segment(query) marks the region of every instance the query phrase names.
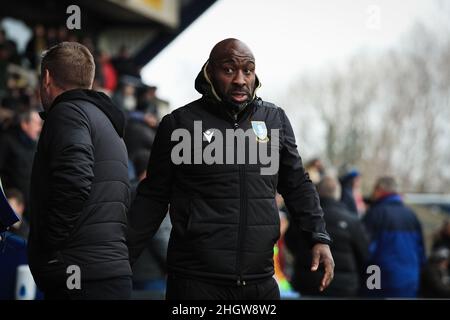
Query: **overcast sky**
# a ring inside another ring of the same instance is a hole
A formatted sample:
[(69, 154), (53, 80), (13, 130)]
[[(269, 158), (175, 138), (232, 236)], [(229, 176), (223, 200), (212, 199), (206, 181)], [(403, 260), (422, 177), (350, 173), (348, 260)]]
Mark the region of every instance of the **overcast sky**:
[(430, 0), (355, 0), (282, 0), (272, 1), (250, 0), (219, 0), (184, 32), (144, 68), (142, 74), (145, 82), (157, 85), (159, 95), (170, 102), (174, 109), (199, 97), (194, 88), (194, 79), (215, 43), (225, 38), (234, 37), (246, 42), (253, 51), (256, 59), (256, 71), (263, 84), (259, 94), (263, 99), (277, 103), (282, 100), (285, 90), (301, 73), (344, 61), (359, 50), (382, 50), (395, 44), (417, 19), (429, 15)]

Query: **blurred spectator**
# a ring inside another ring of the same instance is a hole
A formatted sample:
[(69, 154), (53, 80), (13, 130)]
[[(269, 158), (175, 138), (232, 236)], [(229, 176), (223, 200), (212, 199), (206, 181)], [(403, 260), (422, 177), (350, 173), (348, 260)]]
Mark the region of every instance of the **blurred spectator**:
[(104, 51), (100, 51), (97, 56), (98, 63), (95, 67), (99, 69), (95, 72), (102, 75), (98, 78), (101, 79), (101, 86), (108, 91), (106, 92), (112, 93), (116, 89), (117, 83), (117, 75), (115, 70), (111, 62), (110, 56)]
[(119, 85), (116, 91), (112, 97), (113, 102), (117, 106), (122, 110), (128, 112), (135, 111), (137, 104), (136, 92), (136, 88), (140, 85), (139, 79), (132, 77), (128, 76), (124, 76), (119, 79)]
[(288, 228), (289, 224), (287, 213), (283, 210), (286, 210), (283, 197), (277, 193), (275, 198), (277, 206), (279, 210), (280, 222), (280, 237), (275, 245), (274, 250), (274, 277), (278, 284), (281, 298), (298, 298), (298, 293), (293, 290), (288, 278), (285, 273), (286, 262), (285, 259), (285, 247), (284, 236)]
[(29, 41), (26, 47), (25, 52), (25, 56), (28, 58), (31, 68), (36, 70), (40, 63), (41, 55), (44, 50), (49, 47), (47, 42), (47, 38), (44, 25), (38, 24), (34, 28), (34, 33), (32, 37)]
[(11, 207), (20, 219), (20, 221), (16, 222), (10, 229), (11, 232), (17, 235), (26, 240), (28, 239), (29, 230), (29, 226), (27, 220), (25, 220), (23, 216), (25, 209), (25, 200), (23, 194), (19, 190), (15, 189), (6, 189), (5, 192), (6, 197)]
[(137, 110), (142, 112), (146, 114), (152, 115), (155, 119), (156, 122), (159, 119), (158, 108), (158, 99), (156, 94), (157, 88), (156, 86), (149, 86), (143, 85), (138, 91), (138, 99)]
[(1, 99), (6, 95), (7, 91), (7, 78), (8, 80), (7, 73), (7, 69), (9, 62), (9, 54), (5, 44), (4, 43), (0, 43), (0, 99)]
[(47, 48), (51, 47), (57, 44), (58, 44), (57, 32), (56, 28), (52, 27), (48, 27), (50, 28), (47, 28), (47, 42), (46, 44)]
[(27, 255), (27, 246), (24, 239), (10, 232), (1, 235), (5, 238), (0, 241), (0, 300), (15, 300), (15, 292), (17, 272), (19, 266), (28, 264)]
[(135, 114), (130, 116), (140, 118), (151, 128), (156, 129), (159, 123), (159, 104), (161, 100), (156, 96), (156, 87), (143, 85), (138, 91), (138, 99), (137, 112), (142, 114)]
[(3, 182), (5, 188), (15, 188), (21, 191), (25, 198), (26, 207), (29, 202), (29, 186), (32, 166), (38, 138), (42, 127), (42, 121), (37, 111), (33, 110), (25, 110), (20, 112), (17, 116), (18, 127), (0, 137), (0, 176)]
[(0, 44), (4, 44), (6, 41), (6, 31), (2, 28), (0, 28)]
[(131, 76), (135, 77), (140, 78), (140, 68), (136, 65), (131, 56), (128, 49), (125, 45), (122, 45), (119, 50), (118, 56), (112, 59), (112, 63), (118, 74), (119, 78), (125, 75)]
[[(146, 89), (141, 89), (141, 100), (140, 110), (128, 113), (129, 117), (125, 132), (124, 140), (127, 147), (129, 158), (132, 162), (135, 162), (135, 155), (143, 150), (150, 151), (156, 134), (156, 129), (158, 125), (158, 118), (151, 112), (158, 112), (151, 105), (151, 101), (146, 101), (147, 98), (142, 97), (143, 95), (147, 95)], [(117, 103), (119, 104), (121, 99), (126, 100), (120, 92), (115, 95)], [(130, 86), (138, 83), (130, 81)], [(132, 80), (136, 78), (127, 78)], [(124, 81), (128, 81), (126, 77)], [(131, 90), (128, 94), (132, 94)]]
[(359, 171), (355, 169), (348, 170), (344, 170), (339, 179), (341, 186), (341, 200), (346, 206), (349, 211), (357, 215), (362, 215), (365, 210), (365, 204), (360, 190), (361, 186), (361, 176)]
[(305, 170), (307, 171), (312, 182), (316, 185), (320, 182), (325, 172), (325, 169), (322, 162), (319, 158), (314, 158), (305, 164)]
[(167, 269), (166, 259), (169, 240), (172, 224), (171, 226), (169, 215), (166, 215), (154, 237), (148, 241), (147, 245), (140, 256), (132, 266), (133, 276), (133, 289), (134, 291), (133, 298), (139, 298), (135, 291), (141, 291), (142, 295), (150, 299), (157, 299), (162, 300), (165, 296)]
[(92, 37), (87, 35), (84, 35), (82, 38), (81, 43), (88, 48), (90, 52), (96, 52), (96, 45), (95, 47), (94, 41)]
[(375, 290), (368, 290), (368, 295), (378, 297), (416, 297), (418, 293), (421, 269), (425, 261), (425, 255), (421, 224), (412, 210), (404, 205), (401, 197), (398, 192), (395, 180), (391, 177), (381, 177), (376, 181), (372, 197), (374, 201), (363, 220), (370, 237), (369, 258), (368, 265), (378, 265), (381, 271), (381, 289)]
[(69, 33), (67, 40), (69, 42), (79, 42), (79, 40), (78, 36), (74, 33)]
[(442, 248), (442, 247), (446, 248), (450, 250), (450, 222), (449, 220), (445, 220), (437, 234), (435, 235), (433, 245), (433, 249)]
[(138, 151), (137, 151), (134, 158), (133, 163), (135, 170), (136, 178), (132, 180), (131, 181), (131, 190), (132, 200), (133, 200), (136, 194), (137, 187), (140, 181), (142, 181), (146, 176), (147, 170), (147, 166), (150, 155), (150, 151), (148, 150), (143, 149)]
[[(133, 298), (137, 299), (141, 298), (152, 299), (164, 299), (165, 292), (167, 268), (166, 263), (166, 257), (171, 228), (169, 216), (167, 215), (163, 221), (155, 236), (151, 239), (141, 255), (133, 266), (133, 285), (134, 291)], [(132, 200), (135, 197), (138, 184), (146, 177), (148, 160), (150, 156), (150, 152), (146, 150), (142, 150), (136, 154), (134, 163), (137, 175), (137, 179), (131, 182)]]
[[(319, 292), (318, 288), (323, 274), (323, 269), (319, 273), (310, 271), (311, 261), (311, 256), (310, 249), (300, 236), (301, 232), (295, 229), (291, 229), (286, 236), (286, 241), (295, 257), (294, 272), (291, 282), (295, 289), (303, 295), (337, 297), (357, 297), (362, 284), (364, 269), (368, 256), (368, 239), (362, 224), (356, 216), (350, 213), (342, 203), (337, 200), (340, 198), (340, 193), (338, 181), (333, 178), (325, 176), (318, 185), (317, 188), (320, 198), (321, 206), (324, 212), (324, 216), (328, 232), (333, 240), (330, 248), (334, 258), (335, 262), (334, 278), (329, 287), (323, 292)], [(305, 255), (309, 259), (304, 259)]]
[(443, 247), (433, 251), (422, 273), (421, 292), (422, 296), (426, 298), (450, 298), (450, 278), (448, 268), (449, 270), (449, 261), (450, 253), (449, 249)]
[(10, 127), (10, 126), (13, 121), (14, 116), (14, 112), (11, 110), (4, 108), (0, 105), (0, 138), (5, 130), (6, 132), (6, 129)]
[(135, 158), (137, 153), (143, 150), (150, 151), (155, 137), (155, 130), (150, 127), (145, 121), (144, 119), (134, 118), (130, 118), (126, 126), (124, 140), (127, 147), (128, 155), (131, 161), (135, 162)]
[(9, 79), (8, 88), (8, 92), (2, 101), (2, 104), (4, 107), (14, 111), (15, 112), (19, 112), (23, 109), (29, 109), (31, 105), (31, 98), (28, 92), (22, 86), (26, 84), (20, 84), (19, 76), (15, 75), (13, 79)]
[(68, 41), (68, 32), (66, 26), (62, 25), (58, 27), (57, 34), (57, 41), (58, 43)]
[(9, 39), (8, 38), (5, 30), (4, 29), (0, 29), (0, 45), (3, 45), (6, 49), (8, 53), (9, 59), (8, 57), (8, 61), (14, 64), (21, 64), (21, 60), (20, 56), (18, 52), (17, 45), (13, 40)]

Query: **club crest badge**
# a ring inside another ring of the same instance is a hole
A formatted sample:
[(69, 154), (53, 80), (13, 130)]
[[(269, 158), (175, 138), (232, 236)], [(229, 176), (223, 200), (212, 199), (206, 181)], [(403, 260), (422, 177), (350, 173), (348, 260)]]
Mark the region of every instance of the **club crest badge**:
[(269, 140), (267, 133), (267, 130), (266, 125), (264, 121), (251, 121), (252, 128), (256, 136), (256, 140), (259, 142), (268, 142)]

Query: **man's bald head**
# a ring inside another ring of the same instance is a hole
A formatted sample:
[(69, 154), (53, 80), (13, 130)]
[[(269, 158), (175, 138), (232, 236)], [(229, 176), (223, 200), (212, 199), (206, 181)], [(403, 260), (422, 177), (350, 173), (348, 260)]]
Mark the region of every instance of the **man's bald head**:
[(209, 58), (210, 63), (219, 63), (228, 59), (233, 56), (245, 58), (248, 58), (254, 61), (254, 56), (252, 52), (247, 45), (243, 42), (237, 39), (231, 38), (223, 40), (216, 44), (211, 51)]
[(255, 60), (253, 54), (246, 44), (236, 39), (230, 38), (221, 41), (215, 45), (210, 54), (209, 62), (206, 70), (215, 90), (222, 101), (224, 101), (232, 107), (233, 112), (237, 113), (244, 108), (253, 99), (254, 95), (256, 81), (255, 66)]

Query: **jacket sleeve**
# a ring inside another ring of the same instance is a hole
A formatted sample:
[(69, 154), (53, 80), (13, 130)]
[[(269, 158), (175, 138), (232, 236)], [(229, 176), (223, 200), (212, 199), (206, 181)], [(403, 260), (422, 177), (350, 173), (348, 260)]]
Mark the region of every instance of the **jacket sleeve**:
[(51, 249), (59, 249), (69, 237), (82, 213), (84, 206), (89, 197), (93, 179), (94, 149), (91, 137), (91, 130), (89, 122), (85, 114), (74, 105), (70, 104), (56, 105), (47, 118), (49, 124), (48, 131), (49, 137), (48, 152), (50, 186), (48, 204), (48, 212), (46, 224), (47, 231), (46, 236), (46, 244)]
[(173, 116), (169, 114), (164, 117), (159, 125), (153, 146), (147, 169), (147, 177), (139, 184), (136, 197), (132, 204), (131, 208), (128, 215), (128, 232), (127, 239), (131, 265), (135, 262), (148, 242), (148, 240), (154, 236), (165, 216), (167, 212), (171, 191), (172, 176), (171, 147), (171, 134), (173, 130)]
[(279, 166), (278, 191), (283, 197), (290, 214), (291, 221), (299, 225), (300, 229), (307, 234), (311, 244), (320, 243), (330, 244), (331, 240), (325, 228), (325, 223), (317, 192), (313, 184), (303, 166), (302, 161), (298, 152), (293, 131), (290, 123), (283, 110), (279, 108), (280, 115), (282, 123), (282, 129), (280, 135), (281, 140)]

